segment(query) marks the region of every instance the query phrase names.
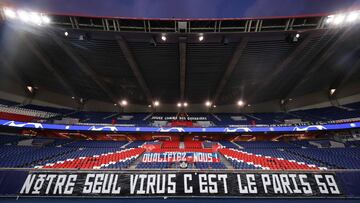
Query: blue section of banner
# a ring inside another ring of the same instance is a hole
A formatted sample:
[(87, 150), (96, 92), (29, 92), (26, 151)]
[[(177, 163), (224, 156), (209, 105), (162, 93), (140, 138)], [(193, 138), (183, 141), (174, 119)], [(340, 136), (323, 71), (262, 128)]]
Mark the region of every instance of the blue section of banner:
[(360, 198), (360, 172), (341, 172), (343, 173), (338, 173), (337, 176), (341, 182), (342, 185), (344, 185), (344, 187), (343, 189), (345, 194), (349, 197), (355, 197)]
[(19, 193), (22, 186), (28, 174), (28, 172), (26, 171), (12, 171), (8, 170), (10, 171), (0, 171), (0, 194), (1, 196), (5, 196), (17, 194)]
[(235, 127), (237, 128), (229, 127), (211, 127), (207, 128), (191, 127), (160, 127), (162, 128), (154, 127), (126, 127), (110, 125), (108, 126), (102, 126), (76, 125), (69, 125), (49, 124), (41, 123), (23, 122), (4, 120), (0, 120), (0, 125), (5, 126), (23, 128), (38, 129), (61, 130), (83, 131), (106, 132), (162, 132), (166, 133), (171, 132), (181, 132), (202, 133), (206, 132), (211, 133), (240, 133), (238, 132), (246, 133), (257, 132), (255, 133), (264, 132), (295, 132), (316, 131), (337, 130), (354, 129), (360, 127), (360, 122), (345, 123), (339, 124), (333, 124), (298, 126), (285, 126), (263, 127)]

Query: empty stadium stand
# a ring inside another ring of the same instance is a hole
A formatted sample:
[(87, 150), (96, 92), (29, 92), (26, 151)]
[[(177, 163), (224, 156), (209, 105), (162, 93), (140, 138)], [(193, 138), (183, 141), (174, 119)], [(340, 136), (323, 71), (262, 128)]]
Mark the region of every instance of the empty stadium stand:
[(318, 140), (281, 142), (265, 141), (240, 142), (222, 141), (216, 142), (188, 140), (184, 142), (184, 148), (180, 148), (180, 141), (143, 141), (139, 140), (131, 141), (80, 140), (22, 136), (10, 134), (0, 134), (0, 167), (7, 168), (71, 168), (88, 169), (119, 168), (154, 169), (176, 168), (199, 169), (224, 169), (228, 168), (241, 169), (284, 170), (315, 170), (338, 169), (360, 169), (360, 160), (358, 156), (360, 152), (359, 141), (352, 141), (346, 142), (340, 147), (334, 147), (333, 140)]
[[(96, 112), (80, 111), (68, 109), (34, 105), (30, 104), (24, 105), (18, 103), (4, 100), (0, 100), (0, 119), (23, 121), (31, 121), (45, 119), (45, 122), (62, 122), (57, 120), (65, 118), (69, 120), (73, 119), (74, 124), (78, 123), (83, 124), (113, 124), (131, 126), (167, 126), (171, 127), (174, 122), (158, 121), (157, 118), (164, 117), (176, 118), (178, 115), (175, 113), (134, 113), (104, 112)], [(190, 127), (203, 126), (207, 127), (212, 126), (217, 126), (260, 125), (282, 125), (286, 124), (290, 125), (295, 124), (289, 121), (294, 120), (297, 125), (324, 122), (345, 122), (349, 119), (360, 120), (360, 112), (359, 108), (360, 104), (359, 102), (336, 107), (334, 106), (330, 107), (318, 108), (285, 112), (261, 113), (218, 113), (214, 114), (200, 113), (189, 113), (186, 117), (202, 117), (201, 122), (194, 120), (191, 125), (185, 125)]]

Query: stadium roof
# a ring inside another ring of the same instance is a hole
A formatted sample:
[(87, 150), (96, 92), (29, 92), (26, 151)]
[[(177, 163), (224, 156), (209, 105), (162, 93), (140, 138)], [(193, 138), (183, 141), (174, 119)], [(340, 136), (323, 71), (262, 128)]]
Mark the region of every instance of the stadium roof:
[[(4, 77), (16, 77), (23, 86), (32, 85), (40, 90), (46, 90), (80, 98), (105, 101), (114, 103), (126, 97), (131, 103), (147, 105), (156, 99), (164, 103), (175, 104), (179, 101), (186, 101), (192, 104), (211, 100), (216, 105), (235, 104), (238, 99), (242, 99), (251, 104), (296, 97), (316, 92), (327, 94), (330, 89), (337, 89), (337, 94), (343, 88), (349, 85), (358, 85), (360, 76), (360, 49), (359, 26), (344, 26), (333, 28), (325, 24), (326, 16), (291, 17), (270, 19), (194, 20), (181, 21), (177, 20), (115, 19), (51, 15), (51, 26), (29, 26), (18, 22), (2, 21), (0, 26), (1, 40), (0, 62), (3, 67), (0, 74)], [(203, 36), (204, 40), (200, 41), (198, 36)], [(166, 36), (166, 41), (162, 40), (162, 36)]]

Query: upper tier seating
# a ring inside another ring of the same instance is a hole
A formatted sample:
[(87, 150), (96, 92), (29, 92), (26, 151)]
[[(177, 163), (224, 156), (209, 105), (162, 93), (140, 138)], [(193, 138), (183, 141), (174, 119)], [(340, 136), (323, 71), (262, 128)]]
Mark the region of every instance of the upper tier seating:
[[(10, 116), (11, 114), (27, 116), (31, 118), (48, 118), (53, 117), (58, 115), (58, 113), (47, 112), (38, 110), (22, 108), (23, 107), (13, 106), (12, 107), (6, 106), (0, 106), (0, 112), (4, 113), (3, 114), (2, 116), (0, 113), (0, 115), (2, 119), (15, 120), (13, 119), (20, 120), (13, 116), (11, 119)], [(24, 121), (31, 121), (31, 119), (25, 119), (27, 120), (21, 119)]]
[(69, 147), (86, 148), (120, 148), (127, 143), (129, 142), (125, 141), (98, 141), (84, 140), (81, 140), (74, 142), (64, 145), (64, 147)]
[[(40, 106), (31, 104), (23, 105), (19, 103), (4, 100), (0, 100), (0, 119), (24, 121), (30, 121), (34, 120), (45, 119), (49, 122), (54, 122), (55, 119), (67, 118), (71, 120), (75, 119), (76, 121), (87, 125), (98, 124), (105, 125), (112, 124), (132, 126), (152, 126), (158, 117), (171, 117), (176, 118), (177, 114), (175, 113), (136, 113), (100, 112), (79, 111), (70, 109), (52, 107)], [(187, 113), (188, 117), (202, 117), (202, 121), (205, 119), (208, 124), (205, 126), (224, 126), (247, 125), (275, 125), (284, 124), (286, 120), (295, 119), (301, 124), (308, 123), (327, 122), (336, 120), (353, 119), (360, 119), (360, 102), (356, 103), (348, 104), (338, 107), (333, 106), (329, 107), (319, 108), (286, 112), (258, 113), (218, 113), (214, 114), (204, 113)], [(15, 115), (29, 116), (25, 118), (13, 116)], [(193, 122), (193, 126), (197, 126), (196, 119)], [(162, 125), (169, 125), (166, 121)]]
[(267, 141), (257, 141), (255, 142), (237, 142), (235, 143), (244, 148), (290, 148), (294, 147), (294, 145), (283, 142)]
[(181, 144), (177, 141), (162, 141), (162, 146), (160, 146), (164, 149), (179, 149), (179, 144)]
[(184, 143), (185, 149), (199, 149), (203, 148), (202, 146), (202, 142), (200, 141), (185, 141)]

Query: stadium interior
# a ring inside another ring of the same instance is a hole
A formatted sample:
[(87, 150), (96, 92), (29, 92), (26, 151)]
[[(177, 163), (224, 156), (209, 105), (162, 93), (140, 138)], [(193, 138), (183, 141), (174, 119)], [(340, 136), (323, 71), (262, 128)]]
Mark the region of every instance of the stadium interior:
[[(265, 173), (306, 174), (310, 177), (325, 174), (330, 196), (325, 196), (322, 188), (313, 191), (315, 198), (360, 199), (360, 186), (355, 186), (360, 179), (360, 12), (353, 9), (344, 13), (331, 13), (299, 16), (247, 19), (154, 19), (98, 17), (41, 12), (37, 13), (10, 6), (0, 7), (0, 198), (5, 197), (47, 196), (52, 187), (50, 182), (46, 191), (40, 190), (41, 179), (31, 187), (33, 174), (86, 173), (106, 174), (110, 173), (129, 174), (183, 174), (185, 180), (193, 180), (184, 173), (212, 173), (258, 175)], [(282, 189), (281, 195), (275, 191), (261, 193), (259, 197), (290, 198), (298, 191), (296, 186)], [(18, 172), (22, 183), (6, 188), (7, 177)], [(155, 193), (148, 179), (146, 192), (137, 194), (148, 197)], [(304, 197), (300, 192), (296, 198), (311, 198), (300, 177), (298, 183), (303, 186)], [(246, 180), (249, 185), (239, 189), (240, 193), (245, 190), (251, 193), (251, 175)], [(154, 195), (163, 198), (184, 196), (185, 193)], [(211, 193), (210, 186), (208, 196), (226, 198), (220, 194)], [(317, 178), (308, 188), (322, 184)], [(282, 184), (290, 184), (289, 179), (280, 179)], [(86, 185), (81, 195), (75, 188), (76, 195), (84, 197)], [(233, 190), (229, 191), (231, 198), (238, 196)], [(192, 197), (205, 197), (201, 191)], [(266, 184), (266, 179), (262, 179), (255, 184)], [(239, 186), (245, 180), (238, 175)], [(218, 184), (225, 182), (216, 175)], [(56, 196), (58, 181), (52, 194)], [(65, 188), (64, 193), (58, 196), (67, 197)], [(18, 186), (15, 193), (9, 190)], [(228, 192), (224, 185), (223, 194)], [(131, 197), (130, 193), (122, 196)]]

